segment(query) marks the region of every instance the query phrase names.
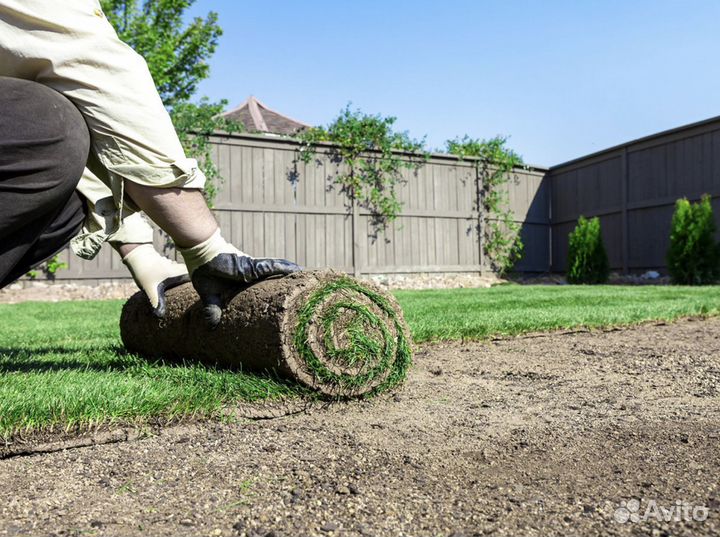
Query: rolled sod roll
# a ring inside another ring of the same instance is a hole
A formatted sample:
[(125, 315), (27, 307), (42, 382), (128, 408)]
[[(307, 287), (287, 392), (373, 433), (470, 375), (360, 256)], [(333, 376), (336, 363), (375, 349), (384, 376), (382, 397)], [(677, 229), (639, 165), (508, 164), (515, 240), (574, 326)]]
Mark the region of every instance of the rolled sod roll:
[(127, 350), (149, 357), (159, 357), (170, 360), (194, 359), (206, 363), (252, 371), (268, 371), (298, 382), (330, 397), (357, 397), (376, 394), (395, 387), (404, 380), (412, 359), (411, 338), (400, 308), (393, 296), (373, 284), (330, 270), (293, 273), (283, 277), (264, 280), (225, 297), (222, 320), (216, 329), (210, 329), (202, 317), (202, 303), (190, 283), (168, 290), (165, 319), (155, 318), (144, 294), (136, 293), (124, 305), (120, 323), (122, 340)]

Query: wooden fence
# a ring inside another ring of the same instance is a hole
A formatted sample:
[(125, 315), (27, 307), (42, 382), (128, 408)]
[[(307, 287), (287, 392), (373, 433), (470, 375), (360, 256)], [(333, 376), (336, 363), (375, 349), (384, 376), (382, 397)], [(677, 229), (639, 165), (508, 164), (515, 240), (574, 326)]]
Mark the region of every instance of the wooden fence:
[[(339, 169), (329, 154), (331, 147), (321, 147), (312, 163), (305, 164), (298, 160), (298, 143), (291, 140), (258, 135), (243, 134), (213, 137), (213, 157), (224, 179), (215, 203), (215, 212), (225, 237), (245, 251), (254, 255), (286, 257), (307, 268), (332, 267), (352, 274), (476, 272), (486, 270), (477, 229), (480, 217), (474, 205), (478, 187), (473, 161), (436, 153), (416, 172), (405, 170), (405, 183), (397, 192), (403, 204), (401, 215), (385, 232), (374, 239), (370, 213), (358, 206), (348, 206), (348, 197), (333, 183)], [(550, 198), (544, 168), (516, 169), (508, 188), (511, 205), (517, 221), (523, 224), (522, 234), (525, 244), (525, 255), (517, 267), (520, 271), (545, 271), (549, 270), (550, 232)], [(125, 278), (129, 276), (117, 255), (108, 246), (94, 261), (82, 261), (64, 252), (69, 268), (58, 273), (58, 279), (93, 280)]]
[(600, 217), (605, 242), (612, 268), (624, 272), (666, 268), (665, 257), (669, 242), (670, 224), (675, 201), (683, 196), (695, 201), (705, 194), (711, 194), (716, 218), (720, 218), (720, 117), (640, 139), (551, 168), (548, 175), (552, 196), (552, 271), (564, 272), (567, 262), (568, 235), (580, 215)]
[[(474, 205), (478, 189), (473, 161), (436, 153), (416, 173), (405, 171), (406, 182), (399, 190), (403, 214), (375, 240), (369, 212), (357, 206), (348, 206), (348, 199), (333, 182), (339, 170), (326, 147), (320, 149), (315, 160), (307, 165), (298, 160), (298, 143), (287, 139), (244, 134), (213, 137), (213, 157), (225, 179), (216, 201), (216, 214), (226, 237), (247, 252), (255, 255), (287, 257), (308, 268), (331, 267), (353, 274), (479, 272), (487, 269), (476, 229), (481, 219)], [(673, 206), (677, 198), (699, 199), (704, 193), (711, 194), (716, 215), (720, 220), (720, 116), (618, 146), (554, 167), (516, 170), (508, 191), (516, 221), (521, 223), (526, 253), (516, 268), (525, 272), (562, 272), (566, 269), (568, 236), (580, 215), (600, 217), (612, 269), (628, 272), (664, 268)], [(58, 272), (58, 279), (91, 281), (130, 277), (116, 254), (107, 248), (94, 260), (87, 263), (63, 252), (70, 269)], [(161, 237), (156, 237), (158, 247), (164, 243)]]

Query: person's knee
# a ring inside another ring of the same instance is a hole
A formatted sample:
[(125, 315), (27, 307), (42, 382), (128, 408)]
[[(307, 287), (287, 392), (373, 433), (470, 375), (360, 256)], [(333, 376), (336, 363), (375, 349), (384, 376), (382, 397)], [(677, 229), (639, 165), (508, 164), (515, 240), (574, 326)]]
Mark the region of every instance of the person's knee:
[(55, 94), (46, 102), (51, 108), (45, 112), (50, 124), (47, 128), (52, 129), (50, 133), (52, 142), (46, 147), (46, 156), (51, 159), (52, 165), (63, 188), (74, 190), (80, 179), (87, 162), (90, 144), (90, 138), (87, 126), (83, 117), (76, 107), (67, 99), (53, 90), (48, 90)]
[(53, 188), (69, 193), (75, 188), (81, 177), (87, 162), (90, 143), (90, 138), (87, 126), (80, 112), (71, 102), (57, 91), (38, 83), (22, 80), (14, 80), (10, 86), (15, 91), (22, 92), (23, 98), (21, 102), (16, 100), (13, 121), (17, 128), (15, 135), (19, 142), (27, 145), (28, 153), (27, 157), (36, 161), (38, 166), (46, 171), (43, 179)]

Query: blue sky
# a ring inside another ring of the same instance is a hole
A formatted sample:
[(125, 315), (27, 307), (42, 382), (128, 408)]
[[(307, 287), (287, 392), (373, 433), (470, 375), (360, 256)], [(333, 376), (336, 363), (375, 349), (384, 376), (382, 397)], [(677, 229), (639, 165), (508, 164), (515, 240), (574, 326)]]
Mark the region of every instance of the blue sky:
[(720, 114), (720, 0), (699, 1), (634, 0), (616, 1), (446, 0), (442, 1), (376, 0), (356, 1), (298, 0), (197, 0), (189, 14), (195, 16), (216, 10), (225, 33), (211, 62), (211, 77), (202, 83), (199, 93), (214, 100), (226, 98), (232, 108), (252, 94), (273, 109), (310, 124), (328, 124), (348, 102), (365, 112), (396, 116), (398, 128), (417, 138), (426, 137), (430, 148), (442, 148), (445, 140), (466, 134), (482, 138), (507, 134), (510, 145), (531, 164), (552, 165), (629, 140)]

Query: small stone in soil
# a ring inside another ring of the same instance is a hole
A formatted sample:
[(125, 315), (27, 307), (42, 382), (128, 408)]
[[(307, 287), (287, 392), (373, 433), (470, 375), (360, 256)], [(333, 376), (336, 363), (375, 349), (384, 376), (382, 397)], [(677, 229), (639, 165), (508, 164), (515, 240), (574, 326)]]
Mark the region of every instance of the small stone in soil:
[(334, 531), (338, 529), (338, 524), (333, 522), (326, 522), (320, 529), (321, 531), (328, 532)]

